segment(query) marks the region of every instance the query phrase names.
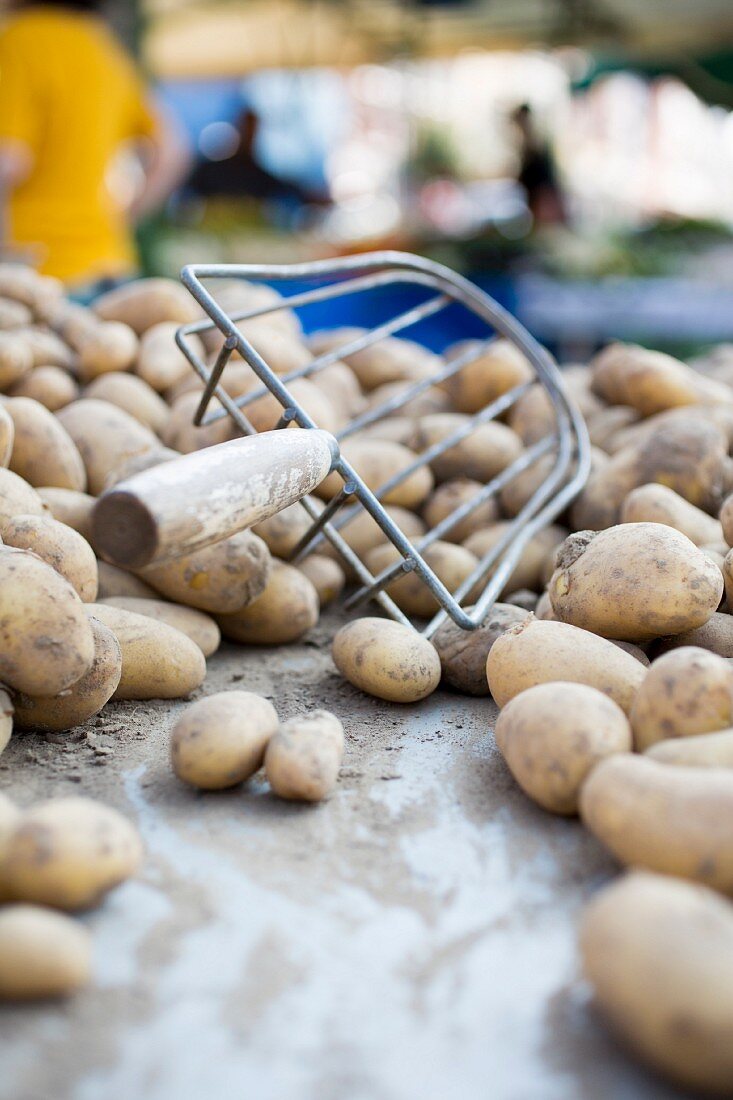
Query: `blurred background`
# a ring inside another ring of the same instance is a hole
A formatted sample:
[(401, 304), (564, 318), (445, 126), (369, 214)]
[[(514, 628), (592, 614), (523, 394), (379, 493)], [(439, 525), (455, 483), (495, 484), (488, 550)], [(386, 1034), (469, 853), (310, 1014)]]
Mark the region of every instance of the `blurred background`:
[[(183, 134), (190, 159), (185, 174), (161, 207), (136, 227), (142, 266), (147, 273), (177, 274), (185, 261), (290, 262), (384, 248), (414, 251), (449, 264), (491, 291), (563, 358), (585, 355), (611, 336), (636, 340), (685, 354), (733, 336), (733, 4), (726, 0), (371, 0), (109, 0), (104, 11)], [(136, 160), (132, 154), (119, 157), (120, 186), (135, 187)]]

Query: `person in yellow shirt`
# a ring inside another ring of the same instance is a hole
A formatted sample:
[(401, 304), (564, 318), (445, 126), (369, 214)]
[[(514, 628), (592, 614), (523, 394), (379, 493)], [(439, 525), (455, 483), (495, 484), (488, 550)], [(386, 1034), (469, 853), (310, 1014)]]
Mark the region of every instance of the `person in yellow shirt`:
[[(159, 207), (185, 175), (189, 166), (189, 151), (172, 122), (151, 96), (132, 62), (97, 13), (95, 0), (46, 0), (42, 3), (16, 4), (0, 30), (0, 248), (34, 259), (42, 272), (62, 278), (72, 290), (134, 275), (137, 263), (132, 232), (135, 221)], [(125, 149), (135, 149), (144, 170), (144, 181), (132, 200), (119, 185), (119, 167)]]

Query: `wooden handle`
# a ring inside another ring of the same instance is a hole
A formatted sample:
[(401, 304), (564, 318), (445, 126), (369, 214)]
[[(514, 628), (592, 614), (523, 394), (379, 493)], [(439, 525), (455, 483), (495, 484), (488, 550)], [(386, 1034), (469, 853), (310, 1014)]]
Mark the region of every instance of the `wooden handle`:
[(308, 494), (327, 476), (338, 453), (338, 444), (331, 434), (318, 429), (272, 431), (219, 444), (161, 464), (125, 480), (100, 497), (92, 513), (92, 538), (96, 551), (109, 562), (128, 568), (140, 568), (153, 562), (174, 558), (218, 541), (264, 520)]

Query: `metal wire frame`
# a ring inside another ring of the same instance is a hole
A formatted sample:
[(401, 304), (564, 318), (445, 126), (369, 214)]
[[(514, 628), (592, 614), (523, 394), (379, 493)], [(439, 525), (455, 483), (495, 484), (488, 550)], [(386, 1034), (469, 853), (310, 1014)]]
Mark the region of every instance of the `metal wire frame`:
[[(284, 409), (277, 427), (286, 427), (293, 422), (303, 429), (319, 427), (288, 390), (288, 382), (313, 376), (332, 363), (405, 330), (456, 302), (487, 324), (487, 341), (482, 341), (374, 409), (354, 419), (335, 434), (339, 442), (395, 412), (433, 386), (449, 379), (481, 355), (495, 331), (512, 343), (525, 355), (549, 398), (555, 417), (555, 428), (417, 542), (410, 541), (381, 504), (385, 496), (419, 468), (434, 460), (480, 426), (507, 411), (529, 387), (529, 382), (514, 388), (466, 420), (457, 430), (416, 457), (415, 461), (373, 492), (336, 447), (333, 467), (345, 484), (325, 508), (307, 497), (300, 501), (313, 523), (290, 557), (296, 561), (326, 537), (355, 572), (361, 585), (348, 602), (350, 606), (373, 598), (396, 620), (412, 625), (383, 589), (399, 574), (413, 571), (426, 583), (440, 609), (422, 631), (429, 638), (448, 616), (463, 629), (474, 630), (485, 620), (531, 538), (558, 516), (585, 484), (590, 470), (590, 445), (584, 421), (565, 391), (561, 374), (545, 349), (501, 306), (467, 280), (443, 266), (407, 253), (381, 252), (297, 265), (187, 265), (180, 278), (209, 318), (180, 327), (176, 341), (205, 385), (193, 423), (206, 426), (229, 416), (244, 435), (257, 433), (243, 410), (260, 397), (272, 393)], [(436, 295), (282, 376), (275, 374), (237, 324), (288, 309), (396, 285), (410, 284), (436, 290)], [(553, 468), (492, 548), (452, 595), (424, 559), (423, 552), (517, 475), (551, 452), (555, 457)], [(202, 280), (230, 279), (313, 282), (315, 287), (254, 308), (228, 315)], [(372, 517), (401, 555), (398, 561), (374, 577), (339, 532), (363, 509)], [(262, 385), (235, 400), (220, 383), (222, 374), (234, 351), (250, 366)], [(217, 328), (225, 338), (212, 367), (202, 359), (190, 337)], [(461, 604), (481, 583), (486, 585), (469, 611)], [(208, 410), (212, 397), (217, 397), (222, 409)]]

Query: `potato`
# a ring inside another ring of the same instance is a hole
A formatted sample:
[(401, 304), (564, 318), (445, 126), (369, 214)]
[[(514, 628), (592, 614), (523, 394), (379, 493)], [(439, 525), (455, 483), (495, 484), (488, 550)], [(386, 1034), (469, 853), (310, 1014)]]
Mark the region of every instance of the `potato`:
[[(272, 311), (257, 317), (238, 321), (238, 328), (246, 335), (252, 338), (263, 328), (276, 328), (293, 338), (300, 339), (302, 335), (301, 325), (295, 312), (289, 308), (285, 308), (285, 300), (278, 290), (265, 284), (249, 282), (239, 278), (216, 280), (215, 297), (221, 308), (230, 314), (239, 314), (274, 307)], [(216, 351), (223, 340), (221, 332), (216, 328), (204, 330), (203, 337), (208, 349)]]
[(14, 900), (31, 902), (67, 910), (87, 909), (98, 904), (110, 890), (135, 874), (142, 858), (142, 845), (137, 831), (127, 819), (110, 807), (86, 797), (60, 797), (41, 802), (25, 812), (10, 837), (0, 869), (0, 881)]
[(323, 800), (335, 787), (344, 751), (344, 734), (342, 725), (336, 716), (325, 710), (316, 710), (284, 722), (268, 743), (265, 754), (265, 767), (267, 778), (274, 793), (284, 799), (314, 802)]
[[(442, 522), (458, 508), (464, 506), (484, 488), (481, 483), (470, 478), (460, 477), (445, 482), (433, 491), (423, 507), (422, 514), (428, 527), (432, 529)], [(459, 520), (442, 535), (443, 539), (450, 542), (462, 543), (476, 531), (494, 524), (499, 518), (499, 510), (497, 501), (490, 497), (474, 507), (464, 518)]]
[(244, 322), (243, 332), (260, 356), (276, 374), (286, 374), (308, 366), (313, 359), (313, 355), (298, 337), (268, 323), (265, 317), (252, 322)]
[(377, 618), (362, 618), (349, 623), (340, 629), (333, 640), (332, 655), (336, 667), (349, 682), (366, 693), (391, 702), (414, 703), (427, 697), (437, 688), (441, 677), (440, 660), (434, 646), (414, 629), (392, 620)]
[[(623, 404), (632, 406), (644, 417), (672, 408), (702, 403), (712, 395), (711, 383), (682, 363), (668, 355), (633, 345), (612, 344), (597, 355), (592, 363), (594, 392), (611, 404)], [(714, 390), (724, 399), (730, 400), (730, 395), (724, 393), (724, 386)]]
[[(161, 434), (161, 439), (166, 446), (185, 454), (232, 439), (237, 434), (234, 424), (228, 416), (205, 426), (194, 426), (193, 419), (200, 402), (200, 392), (188, 392), (177, 399), (171, 408), (167, 424)], [(212, 398), (206, 413), (218, 411), (222, 408), (218, 399)]]
[(45, 511), (44, 504), (38, 493), (19, 476), (6, 468), (0, 467), (0, 536), (8, 521), (17, 515), (25, 514), (43, 515)]
[(17, 904), (0, 908), (0, 1000), (35, 1000), (70, 995), (87, 984), (91, 975), (91, 941), (88, 931), (81, 923), (69, 917), (38, 906)]
[(538, 602), (538, 594), (527, 589), (519, 589), (507, 596), (504, 602), (509, 606), (515, 606), (530, 612), (534, 612)]
[(71, 375), (61, 368), (49, 365), (37, 367), (11, 386), (8, 391), (11, 397), (22, 397), (34, 400), (53, 412), (74, 401), (79, 396), (79, 387)]
[(114, 596), (101, 600), (106, 604), (139, 614), (167, 624), (182, 632), (198, 645), (205, 657), (211, 656), (219, 647), (221, 639), (219, 628), (211, 617), (193, 608), (152, 598), (145, 598), (130, 596)]
[[(725, 543), (729, 546), (733, 546), (733, 494), (726, 497), (721, 506), (719, 517), (723, 532), (723, 536)], [(716, 539), (710, 541), (718, 541)]]
[(650, 667), (651, 662), (644, 650), (632, 643), (620, 640), (612, 640), (614, 645), (622, 649), (626, 652), (630, 654), (643, 665), (647, 668)]
[(224, 614), (238, 612), (261, 596), (269, 579), (271, 558), (264, 541), (246, 530), (179, 558), (149, 566), (140, 571), (140, 576), (161, 594), (171, 600), (200, 610)]
[(631, 641), (645, 641), (661, 635), (680, 633), (702, 626), (718, 608), (723, 593), (722, 576), (717, 566), (682, 533), (666, 525), (654, 523), (627, 523), (598, 532), (580, 532), (567, 538), (558, 558), (558, 566), (549, 587), (553, 610), (559, 619), (603, 636)]
[[(86, 469), (90, 492), (96, 496), (102, 492), (108, 475), (126, 460), (140, 453), (157, 448), (159, 444), (155, 434), (121, 409), (108, 402), (90, 398), (83, 398), (61, 409), (56, 416), (76, 444)], [(48, 480), (38, 484), (49, 485)]]
[(23, 340), (31, 352), (33, 368), (48, 365), (53, 365), (73, 373), (75, 366), (75, 357), (68, 345), (53, 332), (45, 328), (33, 326), (20, 330), (14, 330)]
[(628, 715), (636, 693), (646, 674), (646, 669), (632, 656), (605, 639), (565, 623), (539, 620), (531, 617), (506, 631), (492, 646), (487, 659), (487, 673), (490, 692), (500, 708), (521, 692), (538, 684), (554, 681), (563, 681), (585, 684), (598, 689), (615, 701)]
[(15, 431), (13, 420), (4, 405), (0, 405), (0, 467), (7, 468), (10, 462), (13, 448)]
[[(522, 451), (522, 443), (518, 436), (506, 425), (494, 421), (476, 426), (462, 439), (442, 452), (429, 463), (438, 482), (464, 476), (486, 484), (517, 459)], [(444, 413), (423, 417), (418, 425), (413, 442), (413, 449), (420, 453), (445, 440), (470, 422), (470, 418), (460, 414)]]
[(707, 651), (691, 647), (682, 647), (655, 660), (637, 694), (631, 713), (631, 719), (637, 751), (643, 751), (655, 742), (668, 738), (707, 733), (733, 726), (733, 665), (725, 659)]
[(647, 757), (629, 753), (610, 757), (596, 766), (580, 791), (580, 811), (584, 824), (620, 863), (699, 881), (727, 893), (733, 892), (733, 771), (700, 767), (671, 767)]
[(314, 553), (297, 563), (297, 568), (305, 575), (315, 588), (318, 595), (321, 610), (335, 601), (341, 593), (345, 585), (346, 580), (344, 570), (338, 562), (323, 554)]
[(361, 443), (367, 441), (384, 440), (402, 445), (409, 448), (415, 433), (415, 420), (410, 417), (396, 416), (386, 417), (369, 425), (349, 438), (356, 440)]
[(354, 373), (346, 364), (339, 361), (334, 361), (322, 369), (308, 376), (310, 382), (314, 385), (329, 398), (333, 406), (339, 414), (339, 420), (345, 422), (353, 418), (365, 408), (365, 402), (358, 381)]
[(33, 317), (32, 313), (28, 306), (7, 297), (2, 297), (0, 300), (0, 330), (7, 330), (31, 324)]
[(267, 744), (278, 728), (278, 716), (272, 704), (258, 695), (244, 691), (228, 691), (214, 694), (189, 705), (175, 723), (171, 736), (171, 760), (174, 772), (184, 782), (203, 790), (218, 790), (234, 786), (251, 777), (262, 765)]
[(0, 391), (5, 392), (33, 369), (34, 359), (32, 349), (24, 338), (22, 332), (18, 331), (0, 331)]
[[(187, 359), (175, 343), (175, 335), (178, 327), (178, 323), (164, 321), (149, 327), (141, 337), (137, 362), (135, 369), (136, 374), (154, 390), (162, 393), (193, 374), (193, 370)], [(200, 357), (204, 358), (204, 348), (198, 336), (192, 334), (186, 337), (187, 342)]]
[(716, 612), (703, 626), (681, 634), (657, 639), (653, 645), (652, 652), (655, 657), (681, 647), (694, 647), (705, 650), (725, 658), (733, 658), (733, 616), (723, 613)]
[(146, 470), (150, 469), (163, 463), (182, 457), (180, 453), (164, 446), (159, 446), (154, 449), (148, 450), (125, 460), (108, 475), (105, 484), (105, 492), (114, 487), (120, 482)]
[(584, 976), (593, 988), (596, 1004), (613, 1028), (641, 1058), (697, 1096), (710, 1093), (729, 1095), (733, 1088), (733, 909), (729, 903), (708, 889), (647, 872), (635, 871), (608, 886), (592, 899), (581, 920), (580, 943)]
[[(16, 828), (22, 816), (22, 812), (10, 798), (0, 792), (0, 865), (4, 858), (8, 840)], [(2, 884), (0, 884), (0, 899), (4, 900), (2, 892)]]
[(317, 623), (319, 615), (319, 600), (318, 593), (312, 583), (299, 569), (281, 562), (274, 560), (264, 591), (249, 603), (233, 613), (216, 615), (217, 621), (224, 637), (236, 643), (262, 645), (279, 645), (296, 641)]
[(484, 696), (489, 694), (486, 672), (486, 665), (488, 654), (496, 639), (510, 627), (529, 618), (529, 613), (521, 608), (498, 602), (492, 608), (488, 617), (481, 626), (474, 630), (465, 630), (448, 617), (433, 636), (432, 641), (440, 659), (443, 680), (462, 693), (477, 696)]
[(85, 615), (85, 606), (69, 582), (33, 553), (0, 545), (0, 681), (14, 689), (36, 695), (56, 695), (72, 685), (90, 668), (94, 655), (93, 633)]
[(159, 593), (153, 588), (138, 577), (118, 567), (100, 560), (98, 560), (98, 599), (101, 600), (116, 597), (129, 597), (147, 599), (159, 599)]
[(101, 711), (118, 687), (122, 670), (122, 658), (120, 646), (113, 632), (102, 623), (91, 618), (90, 622), (94, 638), (94, 658), (90, 668), (82, 677), (60, 694), (49, 697), (39, 697), (17, 692), (14, 699), (17, 728), (51, 731), (66, 731), (80, 725)]
[[(372, 516), (360, 506), (355, 515), (341, 528), (339, 521), (341, 517), (337, 516), (335, 523), (342, 538), (359, 557), (363, 561), (372, 548), (388, 541), (387, 537)], [(396, 505), (387, 505), (385, 511), (410, 541), (416, 541), (426, 532), (425, 523), (407, 509)], [(317, 549), (321, 553), (335, 553), (328, 544), (320, 543)]]
[[(13, 729), (14, 708), (9, 695), (5, 690), (0, 689), (0, 755), (8, 744), (12, 735)], [(2, 820), (3, 816), (2, 807), (0, 803), (0, 845), (2, 842)]]
[(28, 398), (13, 398), (8, 400), (5, 407), (14, 422), (14, 441), (9, 468), (34, 487), (43, 486), (53, 486), (80, 491), (86, 490), (86, 475), (82, 457), (71, 437), (53, 414), (41, 404)]
[(472, 340), (460, 342), (448, 348), (444, 356), (449, 363), (470, 352), (478, 352), (483, 345), (483, 351), (456, 374), (448, 378), (443, 384), (455, 409), (462, 413), (476, 413), (505, 393), (534, 378), (534, 370), (522, 352), (509, 341), (504, 339), (495, 339), (488, 341)]
[[(314, 522), (300, 503), (296, 502), (255, 525), (251, 531), (263, 540), (272, 554), (277, 557), (287, 560)], [(317, 500), (319, 510), (323, 509), (323, 504)]]
[(169, 416), (169, 408), (161, 397), (146, 383), (135, 375), (117, 372), (110, 372), (102, 375), (87, 386), (84, 392), (84, 397), (103, 400), (122, 409), (142, 424), (159, 435), (165, 427)]
[(644, 755), (660, 763), (669, 765), (690, 767), (733, 768), (733, 727), (711, 733), (682, 737), (676, 737), (656, 742), (646, 749)]
[[(563, 541), (565, 533), (562, 528), (551, 526), (533, 536), (522, 551), (518, 562), (502, 590), (502, 595), (524, 588), (537, 591), (542, 587), (542, 573), (548, 554)], [(483, 559), (507, 532), (509, 524), (504, 521), (475, 532), (465, 542), (465, 548), (475, 555), (479, 560)], [(481, 582), (480, 589), (484, 590), (489, 578)]]
[[(326, 394), (306, 378), (300, 378), (286, 384), (294, 402), (298, 403), (313, 420), (318, 427), (334, 433), (341, 422), (334, 406)], [(284, 412), (283, 406), (273, 394), (268, 393), (244, 407), (243, 412), (258, 432), (270, 431), (276, 428)], [(290, 427), (297, 431), (297, 425), (293, 421)]]
[(432, 386), (411, 397), (406, 396), (416, 383), (414, 382), (395, 381), (383, 384), (374, 389), (363, 400), (363, 411), (381, 410), (383, 406), (399, 396), (402, 401), (395, 410), (381, 414), (386, 418), (399, 417), (414, 420), (433, 413), (446, 412), (450, 410), (450, 401), (446, 392), (437, 386)]
[(153, 326), (167, 321), (180, 325), (198, 320), (202, 316), (200, 308), (185, 288), (175, 280), (163, 278), (144, 278), (115, 288), (98, 297), (93, 305), (94, 311), (102, 320), (120, 322), (130, 326), (136, 334), (141, 335)]
[[(588, 418), (587, 425), (591, 445), (610, 453), (618, 449), (614, 444), (617, 434), (627, 428), (638, 423), (640, 418), (637, 411), (626, 405), (611, 405), (602, 407)], [(528, 446), (531, 441), (536, 443), (537, 439), (525, 440)]]
[[(478, 559), (463, 547), (437, 540), (421, 552), (424, 560), (451, 593), (455, 592), (477, 567)], [(423, 580), (414, 571), (402, 574), (385, 586), (385, 590), (398, 606), (409, 615), (427, 619), (438, 610), (440, 605)], [(402, 555), (392, 543), (373, 548), (366, 556), (365, 565), (375, 577), (384, 569), (403, 559)]]
[(40, 304), (58, 300), (63, 292), (62, 284), (57, 280), (39, 275), (33, 267), (11, 261), (0, 263), (0, 294), (15, 301), (25, 304), (34, 315)]
[(613, 754), (631, 751), (631, 729), (626, 715), (614, 701), (598, 690), (584, 684), (565, 682), (541, 683), (519, 694), (500, 712), (495, 728), (495, 740), (513, 776), (525, 793), (546, 810), (558, 814), (577, 815), (579, 794), (584, 781), (598, 762)]
[(38, 494), (43, 504), (53, 518), (78, 532), (86, 541), (90, 543), (92, 533), (91, 514), (96, 502), (95, 498), (86, 493), (75, 490), (51, 486), (38, 487)]
[(74, 344), (78, 357), (78, 374), (82, 381), (89, 382), (108, 373), (129, 370), (137, 359), (139, 344), (135, 332), (126, 324), (119, 322), (112, 322), (98, 324)]
[(78, 532), (52, 518), (46, 516), (22, 515), (11, 519), (4, 525), (3, 540), (6, 545), (34, 552), (69, 582), (84, 602), (92, 602), (97, 598), (98, 581), (97, 562), (91, 546)]
[[(402, 471), (410, 467), (417, 457), (413, 452), (400, 444), (387, 441), (363, 440), (354, 439), (345, 441), (341, 447), (342, 457), (351, 464), (371, 490), (378, 493), (381, 487)], [(381, 497), (384, 503), (415, 509), (426, 499), (433, 487), (433, 477), (427, 466), (420, 466)], [(343, 478), (334, 471), (315, 490), (316, 495), (325, 500), (330, 500), (344, 486)]]
[[(409, 380), (417, 381), (429, 377), (440, 369), (441, 363), (439, 358), (422, 346), (409, 340), (396, 337), (387, 337), (361, 351), (339, 356), (354, 372), (363, 390), (369, 392), (386, 383)], [(338, 329), (322, 334), (315, 334), (311, 339), (311, 348), (318, 354), (340, 347), (346, 342), (366, 330), (348, 329)]]
[(635, 523), (648, 522), (665, 524), (678, 530), (698, 546), (722, 541), (723, 533), (721, 523), (687, 501), (665, 485), (647, 484), (634, 489), (624, 500), (620, 514), (621, 523)]
[(112, 699), (170, 699), (188, 696), (203, 683), (206, 675), (206, 661), (199, 646), (179, 630), (162, 621), (108, 604), (97, 603), (85, 605), (89, 616), (98, 619), (112, 631), (120, 645), (122, 660), (121, 678)]

